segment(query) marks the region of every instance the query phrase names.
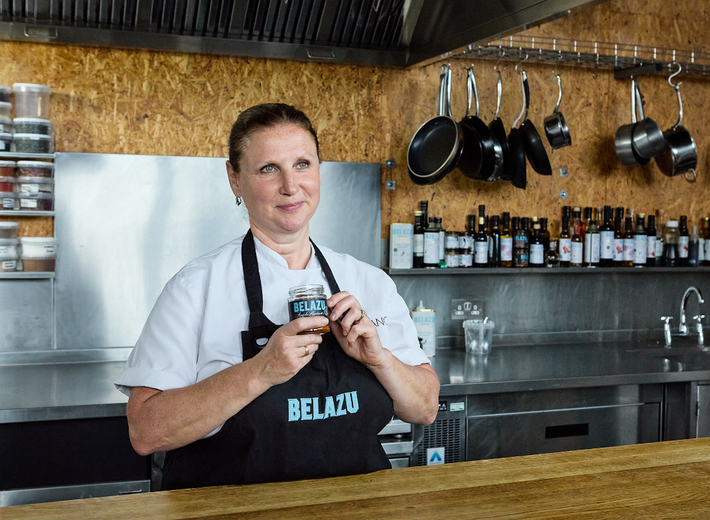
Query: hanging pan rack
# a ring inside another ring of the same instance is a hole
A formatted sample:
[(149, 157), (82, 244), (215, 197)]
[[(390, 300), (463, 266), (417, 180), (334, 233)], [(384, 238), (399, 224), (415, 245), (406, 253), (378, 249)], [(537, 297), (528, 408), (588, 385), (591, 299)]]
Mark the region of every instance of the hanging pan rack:
[(441, 59), (450, 59), (460, 57), (510, 61), (518, 61), (527, 54), (529, 56), (528, 63), (545, 63), (557, 66), (578, 66), (602, 70), (615, 70), (615, 79), (626, 79), (632, 76), (660, 73), (667, 73), (676, 69), (681, 63), (684, 76), (710, 77), (710, 53), (618, 43), (563, 39), (548, 37), (516, 35), (492, 41), (484, 45), (471, 44), (462, 50), (454, 51), (442, 55)]

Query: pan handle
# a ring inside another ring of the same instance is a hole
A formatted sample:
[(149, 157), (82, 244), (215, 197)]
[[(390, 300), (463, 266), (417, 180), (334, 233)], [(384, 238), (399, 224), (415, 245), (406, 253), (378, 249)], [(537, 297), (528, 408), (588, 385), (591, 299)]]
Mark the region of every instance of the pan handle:
[(555, 74), (555, 72), (552, 73), (556, 75), (558, 87), (558, 97), (556, 105), (553, 112), (553, 115), (556, 115), (558, 112), (560, 104), (561, 104), (562, 96), (561, 79), (559, 74)]
[(452, 71), (449, 65), (447, 72), (446, 100), (446, 111), (445, 115), (452, 118), (451, 102), (451, 87)]
[(529, 119), (528, 118), (529, 104), (530, 93), (529, 86), (527, 78), (525, 71), (522, 71), (521, 76), (523, 83), (524, 92), (525, 98), (525, 120)]
[(639, 117), (642, 122), (645, 118), (643, 107), (642, 95), (640, 91), (639, 82), (636, 82), (636, 97), (638, 113), (638, 117)]
[(494, 115), (494, 119), (498, 118), (500, 108), (501, 104), (502, 94), (502, 81), (501, 74), (500, 70), (497, 70), (498, 76), (496, 88), (497, 96), (496, 110)]
[(470, 68), (467, 69), (467, 79), (468, 101), (468, 107), (467, 111), (466, 116), (469, 116), (469, 112), (471, 105), (471, 99), (473, 98), (475, 101), (476, 110), (475, 115), (478, 119), (480, 107), (479, 104), (479, 99), (477, 90), (477, 86), (473, 69), (473, 63)]
[(681, 81), (676, 84), (672, 83), (672, 79), (682, 72), (682, 65), (678, 62), (678, 70), (668, 77), (668, 81), (669, 85), (676, 91), (679, 104), (679, 118), (675, 125), (671, 129), (675, 130), (681, 125), (683, 117), (683, 109), (682, 100), (679, 88), (682, 83)]
[(637, 122), (636, 105), (636, 81), (632, 76), (631, 89), (631, 112), (632, 124), (635, 124)]
[(437, 116), (443, 116), (445, 111), (445, 99), (446, 77), (446, 65), (442, 65), (440, 69), (440, 81), (436, 105), (436, 112)]
[(527, 100), (526, 96), (525, 83), (524, 77), (525, 73), (524, 71), (520, 73), (522, 91), (523, 101), (523, 105), (520, 113), (518, 117), (514, 122), (512, 126), (513, 128), (517, 127), (518, 122), (521, 120), (526, 113)]

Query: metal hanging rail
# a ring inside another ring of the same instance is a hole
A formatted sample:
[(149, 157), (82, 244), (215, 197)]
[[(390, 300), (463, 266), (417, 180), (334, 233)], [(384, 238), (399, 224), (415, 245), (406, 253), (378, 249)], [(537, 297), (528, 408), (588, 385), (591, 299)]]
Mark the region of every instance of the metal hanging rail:
[(476, 44), (468, 45), (465, 49), (445, 54), (442, 58), (472, 57), (492, 60), (519, 61), (528, 56), (527, 63), (543, 63), (561, 66), (579, 66), (603, 70), (615, 70), (616, 79), (623, 79), (632, 75), (631, 70), (639, 70), (635, 75), (641, 75), (655, 73), (668, 73), (674, 71), (680, 62), (685, 76), (710, 77), (710, 53), (617, 43), (524, 36), (517, 35), (493, 41), (481, 46)]

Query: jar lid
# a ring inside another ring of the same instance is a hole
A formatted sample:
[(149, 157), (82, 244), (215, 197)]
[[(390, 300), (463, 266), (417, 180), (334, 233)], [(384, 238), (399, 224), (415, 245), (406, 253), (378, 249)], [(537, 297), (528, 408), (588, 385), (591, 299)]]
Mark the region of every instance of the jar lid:
[(38, 118), (14, 118), (13, 121), (15, 123), (31, 123), (46, 124), (51, 125), (51, 120)]
[(12, 91), (13, 90), (9, 87), (5, 86), (0, 86), (0, 92), (7, 93), (11, 93)]
[[(18, 183), (37, 184), (54, 184), (55, 180), (53, 178), (41, 177), (30, 177), (24, 176), (22, 177), (16, 177), (18, 178), (11, 177), (10, 179), (16, 180)], [(0, 177), (0, 183), (2, 178)]]
[(17, 93), (18, 92), (47, 92), (47, 93), (51, 92), (51, 87), (45, 85), (22, 83), (13, 83), (12, 90)]
[(54, 169), (54, 163), (45, 162), (39, 161), (17, 161), (16, 165), (20, 168), (37, 168)]
[(18, 228), (19, 224), (16, 222), (0, 222), (0, 229), (9, 229)]
[[(0, 182), (17, 182), (18, 179), (14, 177), (0, 176)], [(36, 177), (32, 177), (32, 179), (36, 179)]]
[(11, 109), (12, 107), (12, 103), (8, 102), (0, 102), (0, 108), (6, 108)]
[(14, 254), (0, 254), (0, 261), (16, 260), (20, 258), (19, 257), (17, 253), (16, 251)]
[(13, 137), (12, 133), (0, 132), (0, 140), (4, 140), (11, 141)]
[(0, 167), (13, 167), (13, 168), (17, 166), (17, 163), (14, 161), (4, 160), (0, 160)]
[(53, 137), (48, 135), (42, 134), (32, 134), (18, 133), (14, 133), (14, 140), (20, 140), (24, 139), (29, 140), (49, 140)]
[(13, 192), (0, 192), (0, 198), (13, 198), (17, 195)]
[(57, 239), (54, 237), (20, 237), (19, 239), (22, 244), (45, 245), (51, 245), (57, 243)]
[(18, 238), (0, 238), (0, 246), (18, 245), (20, 242)]
[(15, 194), (16, 197), (22, 199), (53, 199), (53, 194), (51, 193), (40, 192), (34, 193), (26, 193), (20, 192)]
[(0, 123), (5, 124), (12, 124), (12, 119), (11, 119), (8, 117), (0, 117)]
[(677, 228), (678, 226), (678, 222), (676, 221), (671, 220), (666, 223), (667, 226), (673, 228)]

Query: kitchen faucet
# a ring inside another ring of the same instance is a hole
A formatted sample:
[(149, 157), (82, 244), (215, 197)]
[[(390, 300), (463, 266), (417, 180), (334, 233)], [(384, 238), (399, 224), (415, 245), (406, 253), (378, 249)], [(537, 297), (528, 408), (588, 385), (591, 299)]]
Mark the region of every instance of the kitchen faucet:
[(705, 303), (701, 293), (699, 289), (694, 286), (690, 286), (685, 292), (681, 300), (680, 313), (679, 334), (682, 336), (689, 336), (688, 327), (686, 321), (686, 313), (685, 309), (687, 301), (691, 293), (695, 292), (697, 296), (699, 304)]

